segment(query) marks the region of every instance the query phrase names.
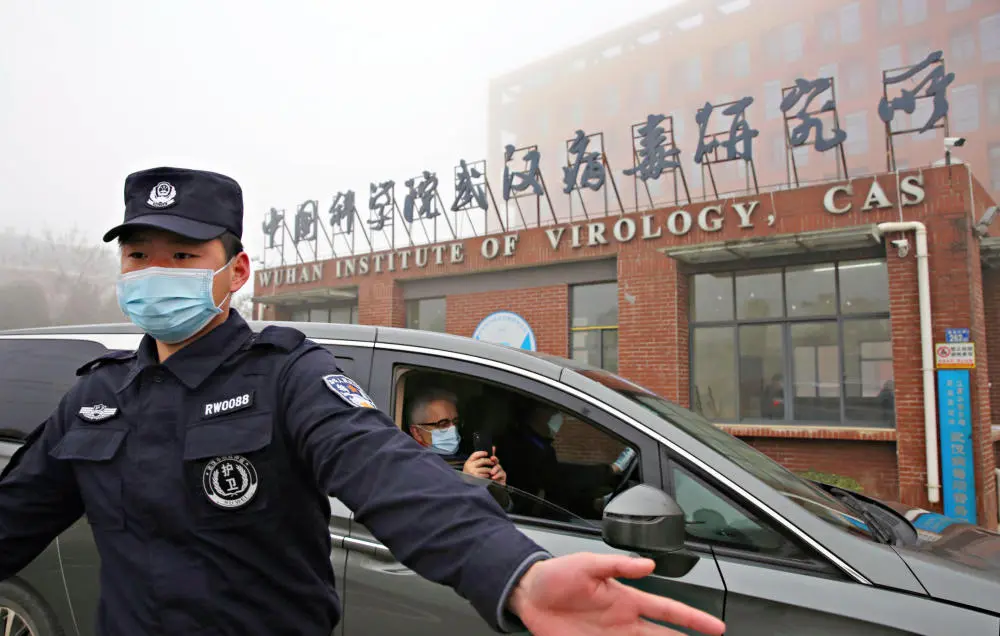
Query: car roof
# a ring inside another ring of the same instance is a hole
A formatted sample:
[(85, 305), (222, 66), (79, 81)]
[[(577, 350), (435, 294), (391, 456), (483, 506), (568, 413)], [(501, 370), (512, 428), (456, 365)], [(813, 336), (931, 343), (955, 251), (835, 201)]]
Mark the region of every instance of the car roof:
[[(371, 344), (376, 342), (407, 347), (427, 348), (487, 359), (506, 364), (554, 379), (559, 379), (564, 369), (580, 370), (597, 369), (588, 365), (561, 357), (477, 340), (468, 337), (444, 333), (404, 328), (351, 324), (282, 321), (246, 321), (254, 331), (259, 331), (270, 325), (288, 326), (301, 331), (310, 339), (329, 340), (340, 340)], [(88, 334), (142, 334), (141, 330), (132, 323), (103, 323), (87, 325), (72, 325), (0, 330), (0, 336), (28, 335), (33, 336), (50, 336)]]

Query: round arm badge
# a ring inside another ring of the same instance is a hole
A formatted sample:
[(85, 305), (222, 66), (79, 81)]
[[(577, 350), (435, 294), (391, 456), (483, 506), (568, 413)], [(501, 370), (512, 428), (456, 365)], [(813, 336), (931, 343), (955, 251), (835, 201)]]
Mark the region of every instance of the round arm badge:
[(353, 407), (366, 408), (377, 408), (371, 399), (353, 379), (341, 374), (324, 375), (323, 380), (326, 386), (336, 395)]
[(203, 487), (207, 497), (216, 506), (226, 509), (236, 509), (246, 506), (255, 496), (258, 486), (258, 475), (252, 463), (244, 457), (236, 455), (215, 458), (206, 465), (203, 474)]

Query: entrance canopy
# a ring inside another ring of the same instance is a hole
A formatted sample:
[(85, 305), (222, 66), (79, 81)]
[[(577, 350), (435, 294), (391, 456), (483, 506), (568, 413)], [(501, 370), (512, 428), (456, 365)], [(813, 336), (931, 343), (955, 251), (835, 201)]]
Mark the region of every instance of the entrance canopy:
[(874, 224), (855, 227), (778, 235), (770, 237), (749, 238), (692, 245), (661, 248), (661, 252), (681, 262), (692, 265), (699, 265), (731, 262), (780, 256), (800, 255), (819, 252), (841, 251), (874, 247), (882, 243)]

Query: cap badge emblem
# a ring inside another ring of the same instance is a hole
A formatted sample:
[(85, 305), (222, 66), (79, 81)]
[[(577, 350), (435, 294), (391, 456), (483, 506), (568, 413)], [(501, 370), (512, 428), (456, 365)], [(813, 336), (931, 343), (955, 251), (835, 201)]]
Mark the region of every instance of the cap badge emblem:
[(151, 191), (146, 204), (152, 208), (161, 209), (169, 207), (175, 203), (176, 191), (173, 185), (165, 181), (157, 184)]

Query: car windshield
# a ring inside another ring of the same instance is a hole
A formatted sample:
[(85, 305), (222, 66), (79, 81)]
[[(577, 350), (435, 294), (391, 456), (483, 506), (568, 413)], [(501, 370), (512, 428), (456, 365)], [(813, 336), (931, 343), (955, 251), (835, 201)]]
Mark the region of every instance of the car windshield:
[(643, 407), (692, 436), (738, 465), (813, 514), (847, 531), (871, 536), (867, 524), (856, 516), (841, 501), (809, 481), (800, 477), (745, 442), (719, 429), (700, 415), (676, 405), (646, 389), (604, 370), (576, 368), (578, 373), (607, 387)]

